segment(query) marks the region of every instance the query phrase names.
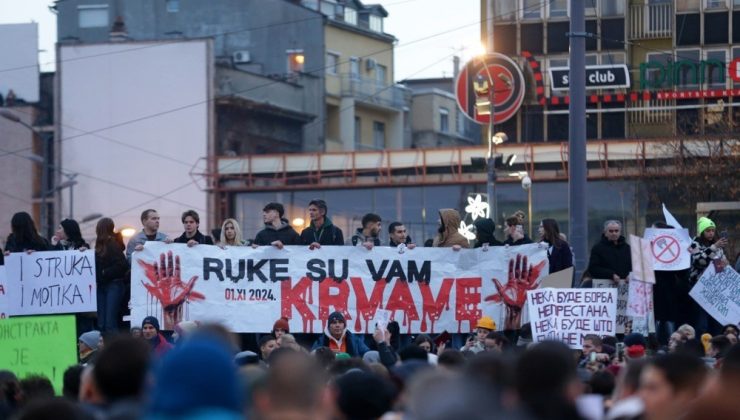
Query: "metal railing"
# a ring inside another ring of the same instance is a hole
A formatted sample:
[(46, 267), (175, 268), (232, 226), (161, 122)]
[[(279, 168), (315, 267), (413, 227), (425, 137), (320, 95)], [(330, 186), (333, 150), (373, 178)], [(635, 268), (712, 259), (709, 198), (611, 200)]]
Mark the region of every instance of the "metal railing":
[(636, 5), (630, 6), (629, 39), (648, 39), (671, 38), (673, 35), (674, 19), (674, 5), (672, 1), (667, 3)]
[(396, 85), (389, 86), (376, 80), (372, 79), (358, 77), (351, 75), (341, 75), (341, 92), (342, 96), (349, 96), (353, 97), (358, 101), (392, 108), (400, 110), (407, 104), (409, 95), (406, 88)]

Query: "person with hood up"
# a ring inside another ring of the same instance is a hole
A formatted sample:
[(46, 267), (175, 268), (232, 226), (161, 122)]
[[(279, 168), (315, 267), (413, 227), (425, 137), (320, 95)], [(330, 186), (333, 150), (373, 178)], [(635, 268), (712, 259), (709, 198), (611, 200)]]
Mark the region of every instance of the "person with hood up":
[(622, 235), (622, 223), (616, 220), (609, 220), (604, 223), (604, 229), (600, 242), (594, 245), (592, 249), (589, 261), (588, 272), (592, 275), (594, 279), (610, 279), (617, 282), (621, 279), (627, 279), (632, 269), (630, 246)]
[(314, 199), (309, 204), (308, 208), (309, 216), (311, 221), (309, 226), (300, 233), (301, 240), (304, 245), (308, 245), (312, 249), (317, 249), (324, 245), (344, 245), (344, 239), (342, 230), (333, 224), (331, 220), (328, 216), (328, 208), (326, 202), (320, 199)]
[(57, 230), (51, 240), (52, 250), (77, 250), (84, 251), (90, 248), (89, 244), (85, 242), (82, 237), (79, 225), (74, 219), (65, 219), (60, 224)]
[(458, 230), (461, 220), (459, 212), (453, 209), (442, 209), (438, 212), (440, 216), (438, 232), (433, 242), (433, 247), (450, 247), (456, 251), (462, 248), (467, 248), (471, 247), (469, 242)]
[(484, 246), (484, 244), (488, 246), (500, 246), (504, 244), (497, 240), (494, 235), (495, 233), (495, 222), (489, 218), (479, 218), (473, 222), (476, 230), (476, 239), (475, 248), (479, 248)]
[(81, 334), (78, 340), (78, 354), (81, 365), (85, 365), (88, 363), (93, 361), (97, 356), (101, 335), (100, 331), (94, 330)]
[(153, 316), (147, 316), (142, 322), (142, 337), (149, 342), (155, 355), (160, 356), (166, 353), (173, 348), (173, 347), (160, 332), (160, 325), (158, 319)]
[(267, 204), (263, 209), (263, 221), (265, 225), (264, 229), (257, 233), (253, 243), (260, 246), (271, 245), (280, 249), (285, 245), (302, 245), (301, 237), (284, 218), (285, 211), (283, 205), (279, 203), (272, 202)]
[(353, 357), (362, 357), (369, 349), (362, 338), (351, 333), (346, 327), (346, 320), (344, 316), (341, 312), (335, 311), (329, 315), (324, 335), (320, 336), (314, 343), (311, 350), (313, 351), (320, 347), (328, 347), (335, 353), (346, 353)]

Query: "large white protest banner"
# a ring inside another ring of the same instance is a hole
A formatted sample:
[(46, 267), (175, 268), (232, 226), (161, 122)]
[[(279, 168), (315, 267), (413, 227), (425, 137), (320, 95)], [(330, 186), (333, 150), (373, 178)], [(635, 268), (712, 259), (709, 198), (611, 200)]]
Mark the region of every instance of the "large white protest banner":
[(9, 301), (7, 291), (7, 282), (6, 269), (4, 265), (0, 265), (0, 319), (3, 319), (9, 316), (8, 315)]
[(218, 247), (202, 245), (189, 248), (184, 245), (147, 242), (143, 251), (134, 254), (132, 263), (131, 322), (137, 325), (146, 315), (158, 316), (164, 329), (171, 329), (181, 320), (217, 321), (236, 332), (267, 332), (281, 315), (288, 318), (292, 332), (321, 332), (331, 311), (341, 311), (348, 321), (347, 326), (354, 332), (371, 332), (378, 308), (389, 311), (393, 320), (400, 322), (402, 333), (470, 332), (481, 315), (491, 316), (499, 326), (519, 328), (527, 291), (537, 287), (548, 271), (546, 249), (536, 244), (522, 246), (453, 251), (449, 248), (417, 248), (400, 253), (396, 248), (378, 247), (368, 250), (363, 247), (322, 247), (316, 250), (295, 246), (279, 250), (274, 247)]
[(529, 310), (533, 341), (555, 340), (562, 341), (574, 349), (581, 349), (583, 338), (589, 334), (595, 334), (600, 336), (616, 334), (617, 303), (617, 290), (604, 288), (594, 289), (565, 289), (543, 288), (528, 291)]
[(6, 275), (7, 279), (6, 285), (8, 298), (8, 312), (10, 316), (25, 315), (91, 312), (97, 311), (96, 275), (94, 251), (88, 250), (83, 252), (77, 251), (56, 251), (28, 253), (13, 253), (5, 258)]
[(593, 279), (593, 288), (617, 288), (617, 310), (616, 331), (618, 334), (639, 333), (645, 336), (652, 332), (655, 332), (655, 325), (653, 307), (652, 294), (644, 295), (649, 301), (647, 304), (648, 309), (646, 317), (635, 317), (627, 315), (629, 300), (629, 293), (630, 283), (625, 280), (621, 280), (617, 283), (610, 279)]
[(731, 324), (736, 325), (740, 325), (740, 276), (732, 267), (726, 266), (721, 272), (717, 272), (714, 264), (709, 264), (697, 283), (691, 290), (689, 294), (694, 300), (716, 320), (723, 325)]
[(691, 239), (687, 229), (668, 229), (646, 228), (644, 234), (644, 239), (650, 242), (650, 253), (653, 259), (653, 269), (659, 271), (678, 271), (690, 268), (691, 258), (688, 250), (691, 243)]

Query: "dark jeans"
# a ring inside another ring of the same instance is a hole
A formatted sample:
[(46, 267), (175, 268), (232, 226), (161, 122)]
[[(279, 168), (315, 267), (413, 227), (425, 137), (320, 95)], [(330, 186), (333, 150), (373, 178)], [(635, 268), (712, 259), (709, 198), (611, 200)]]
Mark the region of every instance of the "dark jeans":
[(125, 291), (125, 285), (123, 280), (113, 280), (115, 281), (97, 285), (98, 328), (103, 335), (118, 332), (118, 319), (121, 306)]

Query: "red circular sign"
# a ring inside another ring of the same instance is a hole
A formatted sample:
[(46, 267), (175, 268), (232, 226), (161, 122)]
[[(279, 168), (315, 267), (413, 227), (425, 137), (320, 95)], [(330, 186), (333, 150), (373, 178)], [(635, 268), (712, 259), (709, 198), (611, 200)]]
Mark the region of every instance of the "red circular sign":
[(677, 260), (680, 256), (680, 245), (677, 239), (668, 235), (662, 235), (653, 239), (651, 249), (654, 257), (660, 262), (664, 264), (670, 264)]
[(470, 119), (481, 124), (488, 124), (490, 120), (490, 98), (493, 97), (493, 122), (496, 124), (504, 122), (511, 118), (518, 110), (523, 102), (525, 90), (523, 73), (515, 62), (505, 55), (495, 53), (491, 53), (481, 57), (473, 58), (464, 66), (455, 83), (457, 103), (462, 112)]

